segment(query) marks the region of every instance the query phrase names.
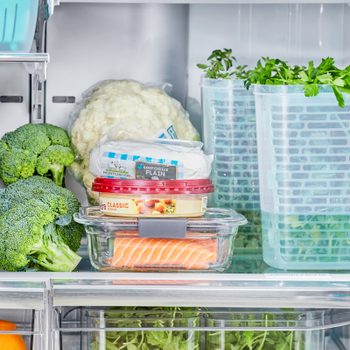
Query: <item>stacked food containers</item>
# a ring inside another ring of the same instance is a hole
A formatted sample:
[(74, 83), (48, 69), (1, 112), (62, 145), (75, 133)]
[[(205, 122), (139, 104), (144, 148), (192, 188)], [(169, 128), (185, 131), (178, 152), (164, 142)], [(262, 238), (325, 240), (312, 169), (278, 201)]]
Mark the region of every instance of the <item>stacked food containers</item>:
[[(140, 144), (127, 142), (130, 149), (139, 149), (129, 154), (117, 152), (124, 147), (123, 142), (112, 142), (99, 147), (103, 150), (100, 154), (93, 151), (92, 158), (96, 160), (91, 167), (93, 172), (104, 177), (96, 177), (92, 189), (99, 194), (100, 206), (82, 209), (74, 218), (79, 223), (84, 224), (88, 236), (90, 259), (92, 264), (96, 269), (104, 271), (224, 271), (230, 264), (232, 257), (233, 241), (238, 231), (238, 227), (246, 222), (245, 218), (231, 210), (217, 209), (207, 209), (208, 196), (215, 190), (209, 178), (198, 178), (197, 173), (210, 177), (211, 157), (204, 154), (201, 150), (201, 144), (195, 147), (179, 141), (160, 141), (146, 144), (149, 148), (149, 156), (141, 155)], [(191, 168), (196, 156), (198, 166), (192, 174)], [(176, 151), (177, 155), (172, 154), (172, 159), (166, 158), (170, 151)], [(182, 152), (190, 156), (188, 165)], [(155, 157), (159, 150), (162, 158)]]
[(346, 94), (345, 108), (339, 107), (330, 86), (320, 86), (320, 94), (314, 97), (305, 97), (301, 86), (281, 86), (255, 85), (257, 119), (261, 204), (263, 227), (264, 260), (273, 267), (284, 269), (350, 269), (350, 242), (349, 238), (350, 220), (350, 179), (349, 175), (350, 163), (350, 125), (349, 98)]
[(258, 270), (261, 265), (262, 255), (262, 246), (259, 189), (258, 162), (256, 132), (255, 102), (253, 93), (245, 88), (242, 80), (226, 79), (211, 79), (203, 77), (201, 81), (203, 120), (203, 135), (206, 151), (215, 155), (212, 174), (212, 178), (215, 188), (215, 192), (213, 196), (213, 205), (222, 208), (228, 208), (236, 210), (247, 218), (248, 222), (240, 231), (235, 241), (234, 270), (251, 271)]

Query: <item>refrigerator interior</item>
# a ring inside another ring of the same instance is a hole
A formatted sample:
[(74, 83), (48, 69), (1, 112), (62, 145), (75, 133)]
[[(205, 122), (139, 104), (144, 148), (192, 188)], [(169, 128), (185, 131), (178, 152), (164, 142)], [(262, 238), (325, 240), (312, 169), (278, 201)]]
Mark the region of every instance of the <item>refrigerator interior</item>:
[[(347, 65), (350, 58), (350, 6), (344, 1), (328, 1), (322, 5), (316, 2), (291, 4), (253, 2), (225, 4), (200, 4), (193, 2), (173, 4), (146, 3), (78, 2), (65, 0), (57, 7), (47, 26), (46, 50), (50, 56), (43, 96), (45, 121), (68, 128), (70, 114), (83, 91), (99, 81), (109, 79), (131, 79), (162, 86), (184, 105), (197, 129), (202, 130), (199, 81), (201, 73), (195, 64), (204, 62), (214, 48), (230, 47), (241, 64), (253, 65), (260, 56), (280, 57), (293, 63), (304, 64), (311, 59), (317, 60), (331, 55), (341, 67)], [(300, 310), (310, 307), (315, 308), (324, 321), (324, 315), (318, 310), (326, 308), (329, 318), (312, 332), (322, 333), (319, 347), (310, 349), (350, 349), (349, 328), (350, 316), (345, 312), (337, 325), (332, 327), (329, 311), (348, 307), (350, 298), (350, 278), (346, 273), (302, 274), (285, 273), (266, 266), (260, 257), (252, 256), (227, 274), (194, 274), (190, 276), (165, 274), (101, 274), (94, 272), (88, 260), (85, 238), (80, 252), (84, 257), (78, 271), (70, 274), (28, 273), (0, 273), (0, 281), (13, 281), (0, 286), (0, 292), (8, 296), (19, 275), (30, 281), (42, 280), (46, 289), (36, 298), (19, 296), (13, 304), (3, 303), (0, 318), (16, 323), (20, 334), (24, 336), (28, 349), (49, 349), (51, 339), (55, 350), (88, 349), (89, 337), (107, 332), (100, 325), (91, 327), (84, 318), (84, 307), (158, 306), (217, 307), (246, 307), (255, 315), (259, 307), (275, 309), (287, 307)], [(1, 63), (0, 70), (2, 81), (0, 88), (0, 135), (30, 121), (31, 115), (30, 73), (34, 69), (19, 63)], [(67, 185), (86, 203), (85, 191), (68, 173)], [(242, 327), (237, 325), (226, 328), (225, 321), (210, 330), (219, 332), (222, 341), (228, 332)], [(207, 328), (203, 327), (199, 342), (198, 349), (205, 349)], [(8, 96), (19, 97), (16, 102), (5, 102)], [(27, 290), (28, 285), (19, 285), (19, 291)], [(237, 308), (232, 314), (243, 314)], [(340, 339), (344, 347), (336, 343)], [(20, 301), (28, 300), (28, 305)]]

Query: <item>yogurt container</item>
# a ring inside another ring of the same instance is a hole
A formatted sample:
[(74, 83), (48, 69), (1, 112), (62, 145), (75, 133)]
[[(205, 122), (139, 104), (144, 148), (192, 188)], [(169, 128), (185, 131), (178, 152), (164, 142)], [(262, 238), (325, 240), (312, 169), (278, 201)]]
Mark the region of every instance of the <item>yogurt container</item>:
[(214, 187), (212, 183), (209, 179), (195, 180), (176, 180), (166, 181), (144, 180), (126, 180), (103, 178), (96, 178), (93, 184), (93, 191), (100, 193), (99, 194), (100, 211), (105, 215), (114, 216), (139, 217), (200, 217), (206, 212), (208, 199), (208, 195), (214, 191)]

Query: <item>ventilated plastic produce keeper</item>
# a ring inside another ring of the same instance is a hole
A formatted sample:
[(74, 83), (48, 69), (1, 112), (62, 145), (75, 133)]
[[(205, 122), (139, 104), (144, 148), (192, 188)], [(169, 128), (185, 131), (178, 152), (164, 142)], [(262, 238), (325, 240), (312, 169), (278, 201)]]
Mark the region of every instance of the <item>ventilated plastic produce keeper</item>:
[(0, 0), (0, 51), (7, 52), (30, 52), (34, 36), (38, 12), (38, 6), (39, 0)]
[(257, 150), (256, 135), (255, 103), (253, 93), (244, 87), (243, 81), (226, 79), (210, 79), (203, 77), (201, 83), (203, 118), (203, 134), (206, 151), (215, 155), (212, 174), (212, 178), (215, 188), (215, 192), (213, 196), (213, 207), (232, 208), (243, 214), (248, 220), (248, 224), (241, 229), (235, 243), (235, 255), (234, 260), (239, 257), (244, 258), (246, 249), (255, 249), (256, 254), (261, 254), (261, 230)]
[(344, 95), (346, 107), (340, 109), (330, 86), (320, 86), (320, 93), (315, 97), (305, 97), (301, 86), (264, 86), (256, 85), (254, 89), (256, 101), (261, 204), (263, 228), (263, 252), (264, 260), (273, 267), (285, 269), (350, 269), (350, 263), (350, 99), (349, 95)]

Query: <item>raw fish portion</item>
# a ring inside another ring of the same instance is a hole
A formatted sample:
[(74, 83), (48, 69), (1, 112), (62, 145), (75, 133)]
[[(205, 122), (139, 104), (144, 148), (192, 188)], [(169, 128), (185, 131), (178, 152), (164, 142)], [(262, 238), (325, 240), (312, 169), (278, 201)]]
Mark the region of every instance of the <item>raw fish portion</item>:
[(214, 239), (169, 239), (147, 238), (133, 237), (127, 238), (117, 237), (114, 242), (114, 255), (110, 262), (113, 267), (121, 268), (163, 267), (174, 266), (185, 269), (198, 270), (204, 270), (209, 269), (210, 264), (216, 263), (217, 259), (217, 241)]

